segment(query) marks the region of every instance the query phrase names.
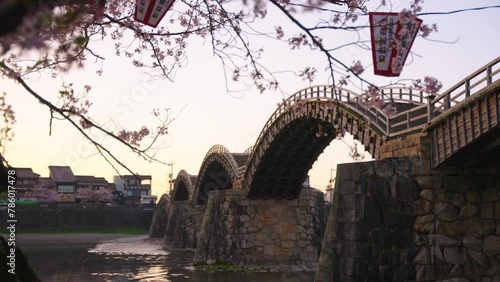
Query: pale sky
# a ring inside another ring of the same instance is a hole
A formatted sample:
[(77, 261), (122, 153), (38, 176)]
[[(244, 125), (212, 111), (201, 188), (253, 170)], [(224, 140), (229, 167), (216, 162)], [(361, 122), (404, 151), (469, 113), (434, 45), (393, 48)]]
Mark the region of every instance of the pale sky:
[[(105, 40), (94, 45), (106, 59), (103, 66), (104, 74), (98, 77), (94, 72), (98, 67), (90, 59), (83, 70), (73, 70), (64, 78), (64, 82), (74, 82), (81, 90), (86, 83), (93, 86), (88, 98), (93, 102), (90, 113), (95, 122), (108, 123), (112, 121), (129, 129), (139, 129), (142, 125), (155, 124), (151, 112), (153, 108), (170, 108), (177, 118), (171, 125), (161, 150), (155, 156), (165, 162), (174, 162), (174, 178), (181, 168), (194, 175), (198, 174), (202, 160), (209, 148), (216, 144), (225, 145), (231, 152), (241, 152), (253, 145), (263, 126), (284, 97), (311, 85), (288, 74), (280, 76), (282, 89), (286, 94), (271, 92), (260, 94), (254, 89), (239, 93), (228, 94), (220, 61), (212, 55), (209, 43), (201, 40), (190, 40), (187, 66), (178, 70), (173, 83), (167, 80), (152, 81), (123, 57), (116, 57), (112, 50), (113, 41)], [(70, 165), (75, 174), (104, 177), (111, 183), (115, 172), (77, 131), (66, 122), (54, 120), (52, 127), (52, 136), (49, 136), (49, 111), (18, 85), (2, 79), (0, 89), (8, 93), (7, 102), (11, 104), (16, 113), (15, 136), (13, 141), (8, 143), (5, 156), (13, 167), (31, 167), (37, 173), (48, 177), (48, 165)], [(422, 78), (428, 75), (437, 77), (443, 84), (445, 90), (488, 62), (500, 55), (500, 39), (497, 35), (500, 24), (500, 8), (487, 10), (466, 12), (451, 15), (421, 16), (425, 23), (437, 23), (439, 31), (429, 38), (454, 44), (438, 42), (417, 37), (412, 48), (418, 56), (404, 68), (401, 78)], [(289, 51), (288, 45), (258, 40), (251, 43), (265, 48), (264, 61), (270, 69), (277, 71), (291, 69), (296, 70), (308, 64), (323, 72), (326, 65), (325, 57), (317, 51)], [(160, 195), (168, 190), (167, 176), (171, 168), (164, 165), (146, 162), (116, 143), (104, 138), (96, 136), (136, 173), (152, 175), (153, 194)], [(330, 177), (330, 170), (339, 163), (352, 161), (348, 155), (348, 147), (340, 141), (333, 141), (319, 158), (309, 173), (312, 186), (324, 190)], [(354, 49), (346, 49), (338, 53), (338, 58), (348, 64), (359, 59), (367, 69), (362, 77), (379, 84), (386, 84), (397, 79), (374, 76), (371, 64), (371, 52)], [(473, 7), (500, 5), (500, 1), (484, 1), (456, 0), (452, 1), (428, 0), (424, 4), (424, 12), (442, 12)], [(37, 92), (54, 101), (62, 82), (61, 78), (54, 79), (48, 74), (30, 76), (29, 83)], [(324, 39), (339, 44), (351, 42), (358, 35), (331, 33)], [(319, 73), (312, 86), (329, 83), (327, 73)], [(267, 23), (271, 27), (278, 22), (283, 23), (283, 19), (270, 12)], [(364, 24), (369, 21), (366, 15), (358, 21)], [(394, 5), (394, 11), (399, 11), (405, 5)], [(368, 39), (369, 33), (368, 29), (361, 35)], [(161, 25), (168, 25), (168, 20), (164, 19)]]

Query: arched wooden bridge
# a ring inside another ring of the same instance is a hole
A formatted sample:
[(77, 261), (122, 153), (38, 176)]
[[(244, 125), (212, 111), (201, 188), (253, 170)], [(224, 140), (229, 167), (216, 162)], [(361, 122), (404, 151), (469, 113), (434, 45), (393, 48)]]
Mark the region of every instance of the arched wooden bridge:
[(420, 90), (408, 88), (387, 88), (381, 90), (384, 102), (394, 104), (398, 111), (396, 115), (388, 116), (378, 107), (369, 107), (366, 102), (366, 96), (344, 89), (333, 90), (331, 86), (314, 86), (299, 91), (281, 103), (264, 126), (254, 146), (241, 153), (233, 153), (220, 145), (213, 146), (205, 156), (197, 176), (193, 176), (182, 170), (176, 179), (172, 197), (174, 201), (191, 199), (197, 204), (205, 204), (210, 190), (245, 189), (249, 198), (272, 199), (297, 199), (305, 178), (313, 164), (329, 143), (345, 130), (354, 136), (374, 158), (379, 158), (381, 145), (386, 141), (403, 137), (420, 132), (426, 132), (432, 138), (431, 155), (431, 164), (434, 168), (459, 155), (471, 148), (484, 155), (500, 147), (500, 132), (499, 128), (500, 116), (500, 56), (438, 96), (429, 95)]

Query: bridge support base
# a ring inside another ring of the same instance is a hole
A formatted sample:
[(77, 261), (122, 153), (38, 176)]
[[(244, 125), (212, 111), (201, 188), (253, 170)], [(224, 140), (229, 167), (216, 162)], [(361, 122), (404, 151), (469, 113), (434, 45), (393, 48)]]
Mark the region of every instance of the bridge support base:
[(168, 249), (189, 248), (191, 249), (196, 247), (197, 242), (197, 238), (201, 225), (205, 211), (204, 206), (195, 206), (189, 199), (184, 201), (172, 201), (168, 216), (169, 216), (164, 239), (164, 247)]
[(156, 206), (152, 221), (149, 232), (149, 237), (152, 238), (164, 238), (167, 225), (168, 218), (168, 214), (170, 207), (170, 201), (168, 200), (160, 200), (159, 204)]
[(346, 281), (457, 281), (500, 281), (500, 166), (497, 162), (482, 168), (458, 168), (454, 171), (438, 169), (430, 171), (430, 160), (397, 158), (363, 163), (342, 164), (338, 166), (336, 187), (327, 225), (315, 280), (317, 282)]
[(323, 194), (317, 190), (309, 189), (303, 189), (298, 200), (254, 200), (246, 199), (246, 191), (240, 190), (234, 190), (214, 191), (210, 192), (207, 207), (194, 257), (194, 263), (209, 264), (219, 262), (232, 263), (238, 265), (261, 265), (272, 267), (278, 265), (301, 265), (313, 271), (316, 267), (325, 226), (325, 214)]

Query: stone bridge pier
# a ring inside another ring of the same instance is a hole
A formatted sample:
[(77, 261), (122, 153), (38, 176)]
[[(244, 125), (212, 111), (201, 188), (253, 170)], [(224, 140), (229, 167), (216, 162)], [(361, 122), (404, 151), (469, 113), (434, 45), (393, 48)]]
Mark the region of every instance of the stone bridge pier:
[(205, 212), (205, 207), (200, 205), (198, 206), (194, 205), (192, 200), (186, 200), (182, 201), (173, 201), (172, 200), (164, 238), (164, 247), (168, 249), (182, 249), (180, 248), (194, 249), (197, 244), (197, 237), (202, 224)]
[(325, 226), (325, 216), (323, 194), (317, 190), (304, 188), (297, 199), (291, 200), (273, 200), (247, 199), (245, 190), (222, 190), (210, 192), (205, 214), (199, 235), (194, 258), (194, 263), (209, 264), (217, 262), (226, 262), (241, 265), (260, 265), (268, 268), (287, 265), (292, 266), (300, 265), (302, 269), (315, 270), (321, 249), (321, 245)]
[(500, 164), (497, 160), (500, 156), (500, 150), (494, 151), (486, 162), (454, 161), (447, 166), (431, 169), (430, 138), (424, 134), (418, 134), (402, 139), (389, 141), (381, 149), (381, 154), (385, 159), (362, 163), (343, 164), (338, 166), (336, 187), (330, 212), (315, 280), (319, 282), (347, 281), (500, 281)]

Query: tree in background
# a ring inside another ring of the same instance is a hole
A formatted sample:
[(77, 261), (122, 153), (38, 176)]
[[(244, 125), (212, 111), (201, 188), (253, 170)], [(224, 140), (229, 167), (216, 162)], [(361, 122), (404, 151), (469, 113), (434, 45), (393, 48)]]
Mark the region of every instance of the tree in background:
[(27, 200), (28, 199), (40, 202), (48, 203), (52, 203), (57, 201), (58, 199), (58, 194), (55, 188), (48, 188), (34, 187), (31, 191), (26, 193), (24, 196)]
[(86, 203), (106, 203), (111, 202), (113, 198), (113, 194), (111, 190), (105, 187), (100, 187), (96, 188), (90, 187), (80, 187), (82, 188), (78, 188), (76, 194), (76, 198), (82, 199), (81, 200), (81, 202)]

